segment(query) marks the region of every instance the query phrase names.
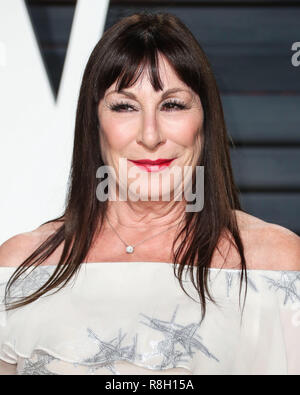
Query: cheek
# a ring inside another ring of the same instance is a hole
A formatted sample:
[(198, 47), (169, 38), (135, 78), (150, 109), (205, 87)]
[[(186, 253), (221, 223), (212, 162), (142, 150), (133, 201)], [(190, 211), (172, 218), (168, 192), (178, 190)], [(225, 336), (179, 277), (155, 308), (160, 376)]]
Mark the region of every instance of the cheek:
[(179, 144), (188, 147), (192, 147), (200, 136), (200, 131), (202, 127), (203, 122), (201, 117), (197, 114), (190, 114), (189, 116), (183, 117), (178, 117), (176, 120), (175, 117), (169, 122), (168, 129), (170, 132), (170, 137), (172, 134), (172, 140)]
[(131, 141), (134, 134), (134, 125), (127, 119), (119, 119), (117, 120), (110, 116), (109, 119), (105, 119), (105, 117), (102, 117), (101, 128), (101, 132), (104, 136), (106, 143), (108, 149), (116, 150), (117, 151), (125, 147)]

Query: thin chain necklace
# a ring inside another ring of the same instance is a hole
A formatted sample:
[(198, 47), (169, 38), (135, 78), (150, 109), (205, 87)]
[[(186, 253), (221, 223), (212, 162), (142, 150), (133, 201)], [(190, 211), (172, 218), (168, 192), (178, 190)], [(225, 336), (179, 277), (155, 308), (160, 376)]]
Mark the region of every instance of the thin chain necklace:
[(161, 234), (164, 233), (171, 228), (177, 225), (183, 220), (184, 216), (183, 217), (180, 221), (178, 221), (174, 224), (170, 226), (166, 229), (163, 231), (159, 232), (159, 233), (146, 238), (139, 242), (134, 245), (130, 245), (125, 242), (114, 228), (110, 222), (105, 213), (105, 216), (110, 226), (122, 243), (125, 245), (127, 254), (128, 253), (132, 253), (134, 252), (134, 248), (138, 245)]

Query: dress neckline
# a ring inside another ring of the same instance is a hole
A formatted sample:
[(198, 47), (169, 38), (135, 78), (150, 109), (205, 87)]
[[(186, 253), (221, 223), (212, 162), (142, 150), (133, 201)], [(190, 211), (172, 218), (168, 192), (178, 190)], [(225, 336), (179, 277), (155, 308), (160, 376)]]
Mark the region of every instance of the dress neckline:
[[(86, 267), (88, 266), (92, 267), (96, 267), (100, 265), (124, 265), (146, 264), (151, 265), (157, 264), (162, 265), (170, 265), (170, 267), (174, 267), (175, 264), (171, 262), (157, 261), (99, 261), (97, 262), (83, 262), (79, 265)], [(247, 273), (277, 273), (275, 272), (282, 273), (296, 273), (300, 275), (300, 270), (285, 270), (281, 269), (277, 270), (269, 269), (247, 269)], [(233, 272), (240, 273), (243, 269), (222, 268), (211, 267), (207, 269), (212, 272), (215, 271), (219, 271), (231, 273)], [(40, 265), (37, 267), (43, 268), (47, 268), (56, 267), (56, 265)], [(0, 267), (0, 269), (6, 268), (11, 269), (17, 269), (17, 266), (3, 266), (5, 267)], [(196, 265), (194, 268), (196, 269)]]
[[(106, 261), (100, 262), (102, 261), (98, 262), (82, 262), (81, 265), (88, 266), (88, 265), (109, 264), (113, 265), (114, 264), (123, 264), (121, 265), (130, 264), (150, 264), (148, 265), (158, 264), (169, 265), (173, 267), (175, 264), (171, 262), (157, 261)], [(300, 275), (300, 271), (292, 270), (286, 270), (278, 269), (280, 270), (264, 269), (247, 269), (247, 272), (290, 272), (299, 273)], [(221, 268), (211, 267), (207, 269), (210, 271), (214, 271), (235, 272), (239, 272), (243, 271), (240, 269), (226, 268)], [(53, 265), (44, 265), (47, 266), (55, 266)], [(196, 269), (196, 265), (194, 268)]]

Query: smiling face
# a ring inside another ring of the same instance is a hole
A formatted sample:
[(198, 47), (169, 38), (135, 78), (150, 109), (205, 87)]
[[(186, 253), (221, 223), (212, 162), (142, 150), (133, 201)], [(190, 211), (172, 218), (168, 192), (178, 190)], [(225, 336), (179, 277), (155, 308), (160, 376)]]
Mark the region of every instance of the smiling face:
[[(181, 80), (177, 76), (173, 68), (164, 56), (159, 55), (159, 73), (163, 86), (163, 91), (155, 91), (151, 84), (145, 69), (134, 85), (120, 92), (115, 92), (116, 82), (107, 89), (103, 98), (98, 104), (98, 115), (100, 127), (101, 154), (105, 164), (113, 167), (116, 173), (117, 189), (132, 188), (135, 180), (139, 177), (139, 194), (142, 200), (152, 200), (155, 195), (158, 199), (170, 192), (171, 196), (176, 188), (184, 183), (182, 178), (184, 166), (190, 166), (194, 168), (201, 152), (202, 129), (204, 117), (203, 110), (199, 96)], [(155, 166), (141, 167), (130, 161), (141, 160), (174, 159), (168, 166), (159, 167)], [(128, 174), (126, 185), (119, 172), (119, 158), (125, 158)], [(181, 170), (181, 174), (175, 171), (169, 184), (170, 175), (174, 166)], [(162, 180), (158, 183), (153, 183), (158, 177)]]

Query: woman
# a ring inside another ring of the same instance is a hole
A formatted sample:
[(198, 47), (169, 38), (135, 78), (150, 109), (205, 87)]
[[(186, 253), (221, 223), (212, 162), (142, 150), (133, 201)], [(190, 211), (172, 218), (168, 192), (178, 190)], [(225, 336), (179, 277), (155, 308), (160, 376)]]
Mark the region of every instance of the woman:
[[(1, 282), (6, 310), (1, 312), (0, 355), (2, 373), (23, 374), (236, 374), (299, 373), (300, 360), (299, 343), (300, 257), (300, 238), (288, 229), (261, 220), (242, 211), (232, 175), (226, 131), (220, 98), (214, 77), (205, 54), (193, 36), (180, 20), (169, 14), (144, 14), (128, 16), (106, 31), (92, 52), (84, 73), (78, 104), (70, 185), (65, 212), (61, 217), (47, 222), (31, 232), (15, 235), (0, 247)], [(198, 198), (201, 180), (204, 184), (203, 206), (192, 205)], [(193, 170), (186, 185), (182, 176), (185, 167)], [(177, 200), (184, 188), (198, 193)], [(139, 188), (135, 189), (136, 178), (129, 177), (129, 172), (139, 174)], [(195, 170), (204, 167), (204, 181)], [(105, 164), (109, 170), (99, 183)], [(114, 181), (118, 199), (112, 199)], [(128, 192), (126, 200), (119, 197)]]

